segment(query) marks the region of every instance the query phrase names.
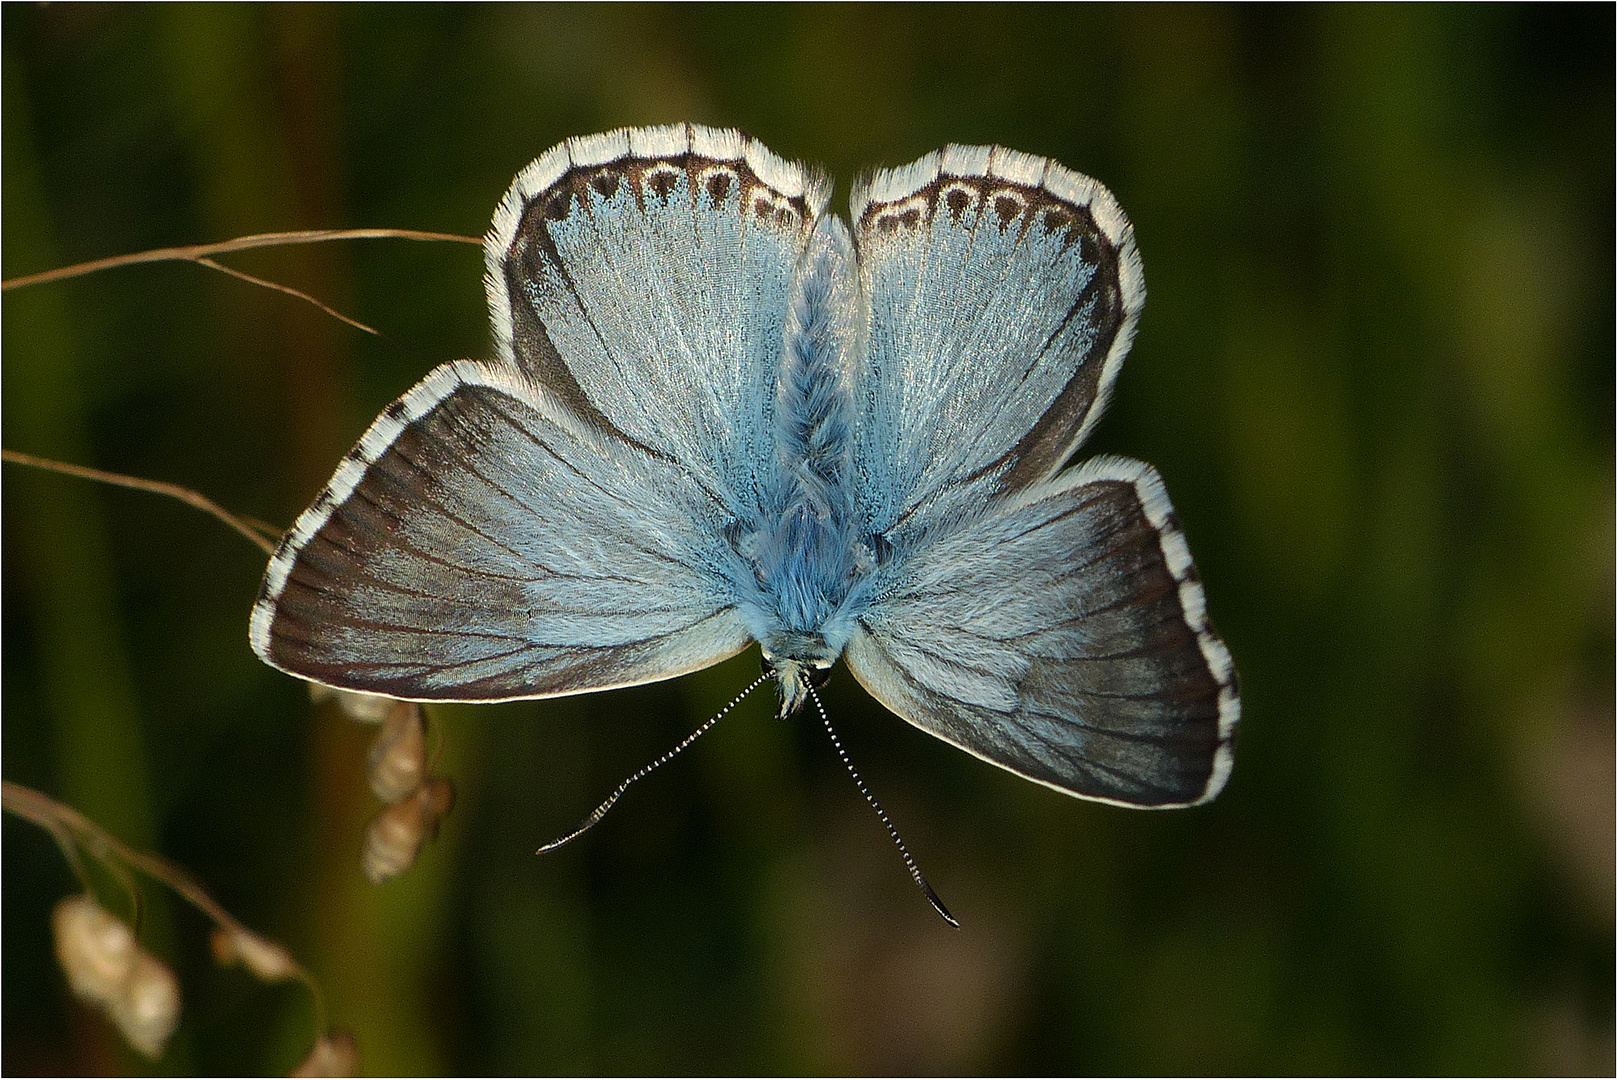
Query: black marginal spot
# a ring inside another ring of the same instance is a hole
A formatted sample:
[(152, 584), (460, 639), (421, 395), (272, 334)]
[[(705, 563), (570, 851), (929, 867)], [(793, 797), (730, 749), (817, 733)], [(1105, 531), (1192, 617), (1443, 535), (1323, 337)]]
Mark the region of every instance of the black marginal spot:
[(542, 213), (545, 219), (551, 221), (561, 221), (566, 219), (572, 211), (573, 194), (565, 189), (554, 193), (543, 205)]
[(1052, 207), (1045, 210), (1042, 220), (1047, 234), (1068, 228), (1074, 221), (1074, 216), (1057, 207)]
[(604, 199), (610, 199), (617, 193), (622, 179), (615, 171), (604, 169), (594, 175), (590, 181), (590, 186)]
[(902, 212), (899, 216), (899, 220), (902, 225), (908, 229), (915, 229), (921, 221), (921, 212), (919, 208), (912, 207)]
[(959, 188), (954, 188), (946, 196), (945, 200), (947, 208), (953, 218), (959, 221), (970, 204), (971, 200), (967, 193)]
[(1022, 212), (1023, 206), (1019, 200), (1008, 194), (1001, 194), (994, 199), (994, 210), (1000, 221), (1002, 232)]
[(720, 172), (710, 176), (706, 182), (707, 191), (714, 207), (718, 208), (730, 194), (732, 179), (728, 173)]
[(789, 207), (780, 207), (775, 212), (774, 217), (774, 221), (776, 225), (782, 228), (788, 228), (793, 224), (795, 216), (793, 210)]
[(660, 170), (651, 174), (648, 179), (648, 183), (651, 189), (666, 204), (678, 181), (678, 175), (673, 170)]
[(759, 219), (764, 221), (768, 221), (772, 215), (774, 207), (771, 200), (765, 196), (760, 196), (755, 199), (753, 207), (755, 216)]
[(887, 213), (878, 217), (876, 222), (877, 230), (884, 235), (891, 234), (895, 231), (899, 224), (899, 220), (897, 216), (891, 213)]

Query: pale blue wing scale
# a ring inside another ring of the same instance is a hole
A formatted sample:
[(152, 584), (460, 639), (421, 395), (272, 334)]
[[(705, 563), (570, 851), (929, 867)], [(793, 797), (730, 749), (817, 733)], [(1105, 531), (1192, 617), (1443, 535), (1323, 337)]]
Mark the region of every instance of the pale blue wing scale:
[(783, 321), (794, 270), (830, 191), (822, 177), (781, 159), (738, 132), (681, 125), (664, 128), (629, 129), (565, 142), (524, 170), (502, 203), (487, 242), (487, 284), (499, 355), (551, 387), (583, 417), (683, 466), (715, 498), (745, 510), (773, 461), (773, 409), (781, 356)]
[(299, 519), (272, 560), (251, 623), (252, 646), (268, 663), (305, 678), (341, 687), (418, 700), (490, 700), (544, 696), (648, 682), (704, 667), (743, 649), (750, 639), (724, 587), (726, 553), (711, 500), (693, 487), (683, 468), (584, 422), (545, 388), (503, 366), (458, 362), (440, 367), (379, 417), (341, 466), (329, 487)]
[(989, 514), (878, 572), (878, 601), (862, 616), (844, 655), (853, 674), (878, 700), (915, 725), (1015, 773), (1078, 796), (1133, 806), (1171, 807), (1213, 799), (1227, 778), (1240, 707), (1229, 653), (1208, 624), (1202, 590), (1160, 479), (1149, 465), (1104, 457), (1020, 493)]
[[(855, 454), (861, 497), (874, 532), (886, 534), (900, 525), (915, 530), (1054, 475), (1097, 420), (1132, 337), (1145, 292), (1131, 227), (1105, 187), (1056, 163), (997, 147), (949, 146), (906, 167), (876, 173), (856, 186), (851, 203), (868, 324)], [(902, 544), (902, 529), (887, 538)]]

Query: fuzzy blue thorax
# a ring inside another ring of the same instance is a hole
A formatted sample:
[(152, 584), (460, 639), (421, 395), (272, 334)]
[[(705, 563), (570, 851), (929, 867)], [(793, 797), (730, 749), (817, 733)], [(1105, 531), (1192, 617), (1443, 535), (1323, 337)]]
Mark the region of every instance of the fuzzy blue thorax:
[(872, 564), (870, 549), (858, 535), (851, 491), (852, 412), (850, 367), (859, 332), (854, 258), (849, 233), (841, 220), (829, 215), (818, 224), (796, 274), (783, 334), (783, 356), (776, 400), (776, 450), (782, 467), (778, 484), (764, 496), (759, 526), (743, 538), (738, 550), (750, 561), (756, 584), (753, 603), (743, 606), (753, 633), (781, 683), (784, 713), (796, 710), (806, 694), (804, 670), (828, 668), (841, 653), (865, 600), (865, 583)]

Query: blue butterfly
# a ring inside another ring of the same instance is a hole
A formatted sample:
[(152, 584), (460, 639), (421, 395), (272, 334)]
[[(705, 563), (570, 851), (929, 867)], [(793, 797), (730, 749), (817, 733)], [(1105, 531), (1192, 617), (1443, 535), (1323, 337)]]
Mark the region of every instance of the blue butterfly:
[(286, 536), (269, 564), (251, 620), (251, 646), (269, 664), (314, 682), (413, 700), (482, 701), (545, 697), (647, 683), (708, 667), (758, 642), (788, 715), (801, 707), (840, 656), (871, 695), (912, 724), (998, 766), (1072, 795), (1130, 806), (1179, 807), (1213, 799), (1228, 777), (1239, 705), (1231, 656), (1211, 628), (1189, 551), (1158, 474), (1149, 464), (1110, 456), (1067, 465), (1100, 416), (1133, 335), (1146, 290), (1131, 227), (1105, 187), (1052, 161), (998, 147), (952, 146), (855, 183), (848, 222), (827, 211), (830, 182), (738, 132), (678, 124), (569, 139), (526, 167), (501, 202), (484, 247), (496, 359), (443, 364), (381, 413)]

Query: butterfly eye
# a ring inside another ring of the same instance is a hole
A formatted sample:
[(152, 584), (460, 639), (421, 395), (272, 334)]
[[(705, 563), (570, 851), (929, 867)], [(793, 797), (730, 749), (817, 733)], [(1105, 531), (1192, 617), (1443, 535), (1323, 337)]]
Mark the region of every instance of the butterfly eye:
[(822, 668), (806, 667), (804, 671), (804, 678), (810, 687), (817, 690), (822, 688), (829, 682), (831, 675), (830, 667)]

